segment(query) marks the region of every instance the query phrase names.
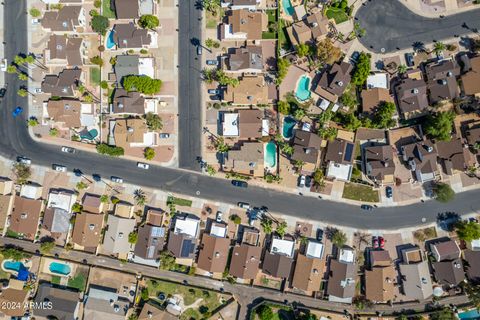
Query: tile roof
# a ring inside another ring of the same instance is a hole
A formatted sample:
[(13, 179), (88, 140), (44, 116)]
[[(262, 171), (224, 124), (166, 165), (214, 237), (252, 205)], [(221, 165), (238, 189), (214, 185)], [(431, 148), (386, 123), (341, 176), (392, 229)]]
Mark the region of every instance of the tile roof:
[(47, 75), (45, 76), (41, 86), (43, 93), (49, 93), (53, 96), (64, 97), (71, 97), (75, 95), (75, 90), (77, 90), (81, 75), (82, 71), (81, 69), (65, 69), (57, 75)]
[(461, 76), (463, 90), (466, 95), (474, 95), (480, 93), (480, 56), (475, 56), (477, 57), (470, 58), (470, 63), (471, 69)]
[(246, 35), (246, 40), (258, 40), (262, 39), (262, 31), (265, 30), (267, 16), (262, 12), (251, 12), (248, 10), (242, 9), (240, 10), (235, 10), (229, 11), (227, 18), (228, 22), (231, 26), (231, 31), (233, 34), (237, 33), (241, 33)]
[(317, 165), (318, 163), (321, 152), (322, 139), (316, 134), (309, 132), (301, 130), (296, 130), (295, 135), (293, 141), (294, 152), (292, 156), (292, 160), (297, 160)]
[(244, 142), (238, 150), (229, 150), (225, 158), (225, 166), (231, 170), (236, 171), (253, 171), (261, 169), (263, 172), (264, 156), (264, 148), (263, 143), (257, 142)]
[(112, 113), (117, 114), (137, 114), (141, 115), (145, 113), (145, 98), (138, 92), (128, 92), (124, 89), (116, 88), (114, 94), (112, 106)]
[(389, 102), (394, 103), (394, 100), (390, 93), (388, 89), (380, 88), (373, 88), (371, 89), (366, 89), (362, 90), (361, 94), (362, 104), (362, 111), (366, 113), (373, 113), (382, 102)]
[[(350, 74), (353, 68), (351, 64), (344, 62), (339, 63), (335, 63), (329, 70), (324, 72), (321, 77), (317, 85), (314, 90), (318, 95), (332, 102), (336, 102), (339, 96), (341, 96), (352, 79)], [(332, 96), (336, 97), (335, 101), (331, 100)]]
[(263, 272), (271, 276), (278, 278), (286, 278), (290, 277), (291, 272), (293, 264), (293, 258), (283, 255), (266, 252), (264, 258), (262, 268)]
[(309, 257), (304, 254), (298, 254), (297, 257), (292, 282), (292, 286), (298, 289), (306, 291), (319, 291), (321, 282), (323, 277), (323, 269), (326, 262), (322, 259)]
[(73, 229), (72, 236), (72, 241), (76, 244), (85, 247), (85, 251), (94, 252), (99, 244), (102, 235), (101, 231), (103, 226), (104, 216), (103, 214), (99, 214), (86, 212), (77, 213)]
[(233, 276), (243, 279), (255, 279), (259, 269), (260, 260), (262, 249), (263, 248), (256, 246), (243, 243), (240, 245), (236, 245), (233, 250), (229, 269), (229, 273)]
[(105, 233), (103, 245), (103, 250), (105, 254), (125, 254), (132, 250), (132, 245), (128, 241), (128, 237), (131, 232), (133, 232), (136, 225), (136, 219), (121, 218), (110, 214), (109, 213), (107, 223), (108, 227)]
[(440, 141), (436, 143), (437, 150), (438, 152), (438, 156), (443, 163), (444, 170), (448, 174), (453, 174), (452, 170), (457, 170), (463, 172), (471, 166), (475, 165), (476, 161), (475, 157), (469, 149), (468, 147), (464, 147), (464, 142), (462, 138), (458, 138), (448, 141)]
[(67, 320), (77, 318), (80, 301), (80, 293), (55, 287), (54, 287), (47, 283), (43, 283), (39, 285), (34, 301), (35, 303), (40, 304), (47, 300), (51, 302), (54, 307), (50, 309), (48, 308), (33, 308), (33, 315), (36, 317), (52, 318), (53, 317), (59, 320)]
[(15, 232), (24, 234), (26, 238), (31, 239), (35, 237), (38, 226), (38, 222), (43, 205), (43, 201), (24, 198), (16, 195), (14, 199), (14, 202), (11, 216), (9, 229)]
[(148, 129), (144, 119), (137, 118), (132, 119), (117, 119), (115, 122), (114, 133), (115, 145), (123, 147), (129, 147), (133, 143), (144, 143), (144, 134), (148, 132)]
[(83, 198), (82, 204), (83, 206), (83, 210), (88, 212), (95, 213), (101, 213), (103, 208), (103, 204), (101, 201), (101, 197), (98, 195), (86, 193)]
[(264, 80), (264, 76), (244, 76), (239, 80), (239, 84), (236, 86), (228, 85), (224, 93), (224, 100), (232, 102), (234, 104), (244, 105), (267, 104), (268, 102), (268, 88)]
[(151, 44), (151, 36), (146, 29), (142, 29), (138, 28), (131, 22), (127, 24), (115, 24), (113, 29), (114, 31), (114, 38), (116, 45), (120, 48), (141, 48), (147, 46)]
[(347, 263), (341, 262), (335, 259), (330, 259), (330, 272), (327, 289), (327, 294), (335, 297), (344, 298), (351, 298), (355, 295), (356, 280), (356, 269), (357, 267), (355, 263)]
[(135, 246), (135, 255), (140, 257), (144, 259), (151, 259), (155, 260), (160, 257), (160, 253), (163, 249), (165, 244), (166, 230), (164, 227), (157, 226), (150, 224), (146, 224), (138, 228), (138, 240)]
[(63, 6), (60, 10), (49, 11), (45, 12), (41, 20), (41, 24), (43, 28), (48, 29), (59, 32), (63, 31), (65, 32), (70, 31), (74, 31), (76, 27), (80, 25), (80, 16), (83, 10), (82, 6)]
[(49, 100), (47, 103), (47, 111), (48, 115), (53, 121), (58, 123), (62, 123), (64, 127), (69, 128), (77, 128), (81, 127), (81, 102), (78, 100), (72, 100), (62, 99), (60, 100)]
[(431, 264), (434, 270), (434, 274), (436, 281), (442, 284), (453, 286), (459, 285), (465, 278), (465, 274), (462, 262), (460, 258), (455, 259), (447, 261), (435, 262)]
[(392, 265), (382, 267), (374, 267), (370, 270), (365, 270), (365, 291), (367, 299), (376, 302), (383, 302), (392, 301), (395, 297), (395, 288), (394, 288), (397, 276), (395, 269)]
[(429, 106), (427, 95), (427, 84), (422, 80), (417, 80), (409, 78), (402, 80), (399, 84), (395, 86), (395, 92), (398, 106), (400, 110), (403, 114), (414, 112), (420, 112)]
[(233, 53), (230, 54), (228, 60), (228, 67), (230, 71), (242, 71), (261, 72), (264, 67), (263, 61), (262, 46), (256, 46), (250, 45), (245, 47), (233, 49)]
[(114, 5), (117, 19), (135, 19), (139, 18), (139, 1), (135, 0), (114, 0)]
[(340, 139), (336, 139), (328, 142), (326, 155), (325, 156), (325, 161), (327, 162), (331, 161), (340, 164), (351, 164), (354, 159), (354, 153), (355, 145), (348, 141)]
[(242, 109), (238, 110), (239, 120), (239, 135), (240, 139), (245, 139), (262, 138), (262, 129), (263, 111), (258, 109)]
[(384, 180), (385, 176), (393, 175), (395, 171), (395, 164), (392, 157), (394, 157), (392, 147), (389, 145), (385, 145), (381, 146), (373, 146), (364, 148), (363, 154), (365, 158), (366, 170), (367, 175), (375, 179), (380, 181)]
[(230, 244), (230, 239), (226, 238), (219, 237), (204, 233), (202, 239), (198, 256), (197, 267), (203, 270), (210, 272), (215, 272), (220, 273), (224, 271), (227, 264), (229, 254)]
[(468, 279), (476, 284), (480, 284), (480, 251), (473, 251), (468, 249), (464, 251), (465, 268)]
[(48, 42), (45, 56), (46, 64), (51, 64), (63, 63), (69, 66), (83, 66), (83, 61), (80, 50), (83, 40), (82, 38), (69, 38), (65, 35), (60, 35), (52, 34), (50, 37)]

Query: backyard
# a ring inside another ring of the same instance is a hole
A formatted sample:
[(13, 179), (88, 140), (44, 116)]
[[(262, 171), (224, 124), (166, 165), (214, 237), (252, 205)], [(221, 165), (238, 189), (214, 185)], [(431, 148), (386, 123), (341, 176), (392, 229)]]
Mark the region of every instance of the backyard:
[(148, 294), (150, 298), (158, 302), (158, 295), (162, 293), (169, 297), (169, 296), (178, 295), (182, 297), (184, 305), (187, 306), (194, 304), (194, 308), (187, 308), (181, 315), (180, 319), (200, 319), (206, 317), (207, 313), (211, 313), (223, 304), (227, 300), (227, 296), (212, 291), (181, 285), (180, 284), (157, 280), (148, 280), (147, 282)]
[(99, 68), (98, 68), (95, 67), (90, 69), (90, 81), (92, 85), (99, 85), (100, 83), (101, 72)]
[[(0, 280), (9, 279), (11, 275), (10, 273), (3, 271), (0, 267)], [(4, 259), (3, 255), (0, 254), (0, 265), (2, 264)]]
[(326, 10), (326, 15), (328, 18), (329, 19), (334, 19), (336, 24), (339, 24), (344, 22), (348, 20), (349, 18), (347, 14), (344, 9), (331, 7)]
[(102, 15), (108, 18), (110, 18), (115, 19), (116, 17), (114, 12), (111, 8), (110, 4), (110, 0), (102, 0)]
[(268, 31), (264, 31), (262, 34), (262, 39), (276, 39), (277, 37), (277, 31), (278, 27), (277, 22), (277, 10), (267, 10), (268, 22)]
[(343, 198), (360, 201), (369, 202), (379, 202), (379, 196), (378, 191), (372, 189), (372, 187), (360, 184), (350, 183), (346, 183), (344, 187), (343, 194)]

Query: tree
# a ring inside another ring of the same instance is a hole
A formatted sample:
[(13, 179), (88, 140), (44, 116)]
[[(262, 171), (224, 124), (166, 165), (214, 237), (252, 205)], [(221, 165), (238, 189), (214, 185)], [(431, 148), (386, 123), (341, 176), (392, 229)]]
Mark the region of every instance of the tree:
[(98, 153), (116, 157), (119, 156), (123, 156), (124, 154), (124, 150), (122, 147), (110, 146), (104, 143), (100, 143), (102, 144), (97, 144), (96, 149)]
[(176, 263), (175, 262), (175, 257), (171, 255), (168, 251), (162, 251), (160, 254), (159, 261), (160, 259), (160, 268), (166, 270), (170, 270), (174, 268)]
[(398, 73), (400, 74), (404, 74), (408, 69), (408, 67), (406, 65), (402, 64), (398, 66), (397, 69)]
[(28, 91), (22, 88), (20, 88), (19, 90), (18, 88), (17, 94), (21, 97), (26, 97), (28, 95)]
[(311, 51), (309, 46), (306, 44), (302, 43), (296, 46), (297, 55), (300, 57), (304, 57), (307, 56), (310, 52)]
[(281, 151), (288, 156), (292, 156), (294, 152), (294, 150), (293, 146), (292, 146), (287, 143), (283, 143), (281, 146)]
[(156, 152), (155, 154), (155, 149), (154, 149), (150, 147), (146, 147), (144, 150), (144, 154), (143, 154), (145, 159), (147, 160), (151, 160), (155, 158)]
[(89, 11), (89, 15), (92, 17), (95, 16), (99, 14), (97, 10), (96, 9), (92, 9)]
[(429, 319), (432, 320), (453, 320), (457, 319), (454, 312), (448, 307), (445, 307), (441, 310), (439, 310), (434, 312), (429, 315)]
[(144, 29), (154, 29), (158, 27), (159, 25), (159, 18), (154, 15), (147, 14), (141, 16), (138, 22), (141, 28), (142, 27)]
[(462, 240), (466, 242), (470, 242), (473, 240), (480, 239), (480, 224), (476, 222), (472, 221), (459, 221), (455, 226), (456, 232), (459, 238)]
[(286, 101), (279, 100), (277, 104), (277, 111), (281, 113), (282, 114), (286, 115), (290, 114), (291, 110), (291, 108), (290, 104)]
[(362, 124), (360, 120), (352, 113), (348, 113), (348, 114), (342, 116), (342, 123), (345, 128), (350, 131), (356, 131)]
[(322, 41), (320, 41), (316, 47), (317, 55), (318, 58), (322, 63), (331, 65), (332, 64), (340, 59), (342, 55), (342, 51), (337, 47), (334, 46), (330, 38), (327, 37), (327, 38)]
[(21, 66), (25, 64), (25, 58), (21, 56), (17, 55), (14, 58), (14, 63), (19, 66)]
[(51, 128), (49, 131), (49, 135), (53, 137), (56, 137), (58, 134), (58, 129), (56, 128)]
[(214, 15), (216, 15), (218, 10), (220, 7), (220, 0), (201, 0), (202, 5), (204, 9), (210, 12)]
[(101, 35), (105, 35), (108, 28), (109, 28), (110, 24), (109, 23), (109, 19), (106, 17), (101, 15), (97, 15), (92, 17), (91, 22), (92, 29), (96, 32)]
[(287, 225), (288, 224), (284, 221), (283, 221), (277, 225), (276, 232), (282, 239), (286, 233)]
[(218, 83), (225, 86), (230, 85), (234, 87), (235, 87), (239, 84), (239, 80), (240, 79), (227, 76), (227, 74), (222, 70), (216, 70), (215, 74), (215, 78)]
[(341, 95), (339, 100), (342, 105), (348, 107), (348, 108), (352, 108), (356, 106), (357, 104), (357, 100), (355, 96), (350, 92), (348, 91), (346, 91)]
[(238, 215), (234, 214), (230, 216), (230, 220), (234, 222), (235, 224), (239, 225), (241, 223), (241, 219)]
[(31, 167), (28, 165), (21, 163), (15, 163), (13, 166), (13, 172), (16, 178), (16, 183), (21, 185), (26, 183), (30, 177), (31, 175)]
[(360, 86), (364, 84), (371, 71), (371, 67), (370, 54), (369, 54), (362, 52), (359, 56), (351, 79), (352, 83), (358, 86)]
[(206, 68), (202, 70), (202, 73), (203, 79), (205, 82), (210, 84), (211, 83), (215, 80), (216, 74), (216, 70), (214, 69), (208, 69)]
[(134, 199), (137, 205), (139, 206), (143, 206), (146, 202), (146, 196), (145, 192), (141, 189), (136, 189), (134, 192)]
[(77, 202), (75, 202), (72, 206), (71, 211), (75, 213), (78, 213), (82, 211), (83, 209), (83, 205)]
[(37, 119), (33, 117), (32, 117), (28, 119), (27, 123), (29, 127), (34, 127), (38, 125), (39, 125), (38, 119)]
[(161, 130), (163, 128), (163, 124), (162, 120), (159, 115), (151, 112), (148, 112), (145, 117), (146, 122), (148, 129), (152, 130), (153, 131)]
[(14, 261), (18, 261), (23, 260), (26, 256), (22, 251), (15, 248), (9, 247), (11, 248), (3, 248), (1, 251), (1, 255), (2, 255), (4, 259), (10, 259)]
[(290, 63), (287, 59), (283, 58), (279, 58), (278, 60), (277, 58), (277, 77), (276, 81), (277, 85), (281, 84), (281, 83), (287, 74), (288, 70), (289, 66), (290, 68)]
[(11, 74), (16, 73), (18, 72), (17, 67), (13, 65), (9, 65), (7, 68), (7, 73)]
[(76, 184), (76, 189), (78, 190), (82, 190), (87, 188), (88, 186), (85, 182), (81, 181)]
[(208, 37), (205, 41), (205, 45), (209, 48), (218, 48), (220, 47), (220, 43), (217, 41), (213, 39), (209, 38)]
[(335, 230), (332, 236), (332, 243), (338, 248), (342, 248), (345, 244), (347, 241), (347, 237), (345, 233), (337, 229), (338, 230)]
[(131, 75), (123, 77), (122, 84), (126, 91), (137, 91), (148, 95), (152, 95), (157, 93), (161, 90), (162, 81), (158, 79), (153, 79), (148, 76), (142, 76)]
[(472, 284), (471, 282), (465, 282), (461, 284), (465, 293), (466, 293), (468, 297), (471, 302), (477, 309), (480, 308), (480, 286)]
[(217, 172), (213, 166), (211, 165), (207, 165), (206, 170), (207, 168), (207, 173), (211, 176), (215, 175)]
[(396, 111), (396, 107), (394, 103), (390, 102), (382, 102), (378, 108), (374, 115), (373, 121), (373, 125), (378, 128), (385, 129), (395, 126), (395, 121), (393, 117)]
[(103, 203), (108, 203), (109, 199), (108, 201), (108, 195), (105, 195), (105, 194), (100, 197), (100, 202)]
[(136, 244), (138, 240), (138, 233), (136, 232), (131, 232), (130, 234), (129, 232), (128, 238), (128, 242), (131, 244)]
[(434, 45), (433, 51), (437, 56), (441, 54), (446, 48), (445, 44), (441, 42), (436, 42)]
[(447, 184), (439, 182), (436, 182), (433, 188), (433, 193), (436, 199), (437, 200), (441, 202), (447, 202), (451, 201), (455, 197), (455, 193), (453, 189)]
[(325, 186), (324, 175), (322, 169), (317, 168), (314, 172), (313, 175), (313, 181), (314, 185), (319, 187), (323, 187)]
[(300, 121), (301, 120), (305, 117), (306, 113), (305, 115), (305, 110), (301, 108), (297, 108), (294, 113), (294, 117), (295, 119)]
[(104, 63), (102, 58), (98, 55), (96, 56), (95, 56), (91, 58), (90, 57), (90, 62), (101, 67), (102, 67)]
[(338, 133), (338, 129), (334, 127), (327, 127), (325, 128), (320, 128), (318, 132), (318, 135), (323, 139), (327, 140), (332, 141), (336, 138)]
[(273, 230), (273, 221), (267, 217), (266, 216), (262, 216), (261, 222), (261, 226), (265, 234), (271, 234)]
[(53, 239), (48, 239), (48, 241), (45, 241), (40, 244), (40, 252), (43, 254), (49, 254), (55, 246), (55, 241), (54, 243)]
[(257, 309), (257, 313), (260, 319), (261, 320), (269, 320), (274, 319), (274, 314), (271, 307), (267, 305), (262, 305)]
[(37, 18), (41, 16), (41, 11), (39, 9), (35, 8), (31, 8), (29, 11), (30, 15), (34, 18)]
[(94, 7), (96, 8), (100, 8), (102, 5), (102, 1), (100, 0), (95, 0), (94, 3)]
[(18, 75), (17, 75), (19, 80), (23, 81), (27, 81), (28, 79), (28, 75), (27, 75), (23, 73), (18, 73)]
[(101, 88), (105, 90), (106, 89), (108, 89), (108, 82), (104, 80), (100, 83)]
[(424, 126), (424, 130), (427, 135), (434, 139), (442, 141), (448, 141), (451, 139), (451, 135), (453, 128), (453, 121), (455, 118), (455, 113), (451, 111), (445, 112), (440, 112), (433, 115), (429, 115), (426, 122)]
[(217, 151), (217, 152), (221, 153), (225, 153), (229, 151), (230, 147), (225, 143), (223, 137), (220, 137), (220, 138), (216, 140), (215, 147)]

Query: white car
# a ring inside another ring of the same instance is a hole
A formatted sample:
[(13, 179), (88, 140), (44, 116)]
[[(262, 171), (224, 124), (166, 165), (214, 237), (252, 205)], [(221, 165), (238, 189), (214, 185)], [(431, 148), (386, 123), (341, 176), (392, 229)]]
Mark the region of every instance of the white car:
[(67, 153), (71, 153), (71, 154), (75, 153), (75, 149), (70, 147), (63, 146), (61, 149), (61, 151)]
[(43, 93), (42, 89), (40, 88), (35, 88), (34, 91), (36, 94), (40, 94)]
[(221, 211), (217, 211), (216, 216), (216, 221), (218, 222), (222, 222), (223, 213)]
[(5, 72), (7, 69), (7, 64), (8, 66), (7, 59), (5, 58), (3, 59), (2, 60), (1, 65), (0, 67), (1, 71)]
[(67, 171), (67, 167), (61, 165), (57, 165), (56, 164), (52, 165), (52, 168), (56, 171), (61, 172), (65, 172)]
[(32, 25), (38, 25), (40, 22), (40, 20), (36, 18), (33, 18), (31, 21)]
[(245, 202), (238, 202), (238, 207), (248, 210), (250, 209), (250, 204)]
[(123, 183), (123, 179), (118, 177), (112, 176), (111, 179), (112, 182), (117, 183)]
[(17, 160), (19, 163), (27, 165), (31, 165), (31, 160), (29, 158), (23, 157), (18, 157)]
[(140, 162), (138, 162), (137, 165), (137, 167), (143, 169), (148, 170), (149, 168), (149, 164), (144, 163)]
[(302, 188), (305, 187), (306, 177), (303, 175), (300, 176), (300, 177), (298, 186)]

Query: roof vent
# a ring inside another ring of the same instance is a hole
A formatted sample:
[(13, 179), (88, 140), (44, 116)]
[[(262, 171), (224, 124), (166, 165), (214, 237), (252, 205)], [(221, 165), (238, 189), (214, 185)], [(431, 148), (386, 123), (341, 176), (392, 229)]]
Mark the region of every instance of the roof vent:
[(343, 87), (344, 84), (343, 81), (338, 81), (337, 84), (338, 86)]
[(446, 79), (442, 79), (441, 82), (442, 85), (447, 85), (447, 80)]
[(27, 213), (22, 213), (20, 217), (22, 218), (20, 219), (26, 219), (28, 215)]
[(318, 23), (317, 22), (313, 22), (311, 25), (313, 26), (311, 27), (317, 27), (318, 25)]
[(448, 77), (450, 77), (454, 74), (450, 71), (448, 71), (447, 74)]
[(93, 231), (95, 227), (95, 225), (93, 224), (89, 224), (89, 230)]
[(418, 94), (419, 92), (420, 91), (416, 88), (415, 87), (412, 91), (413, 94)]
[(121, 239), (122, 239), (124, 235), (123, 232), (121, 232), (118, 234), (118, 238)]
[(219, 252), (215, 252), (215, 258), (219, 258), (220, 257), (220, 253)]
[(427, 279), (423, 277), (422, 277), (421, 281), (423, 285), (424, 283), (426, 286), (427, 282)]
[(124, 108), (124, 105), (122, 103), (118, 103), (118, 108)]
[(63, 48), (63, 46), (59, 44), (59, 45), (56, 46), (57, 51), (58, 50), (62, 50)]
[(241, 25), (246, 24), (246, 20), (242, 18), (240, 21), (240, 23), (243, 24)]
[(113, 308), (116, 313), (117, 313), (121, 310), (120, 309), (118, 305), (115, 305), (114, 308)]
[(62, 25), (65, 29), (68, 25), (67, 21), (63, 21), (62, 24)]

